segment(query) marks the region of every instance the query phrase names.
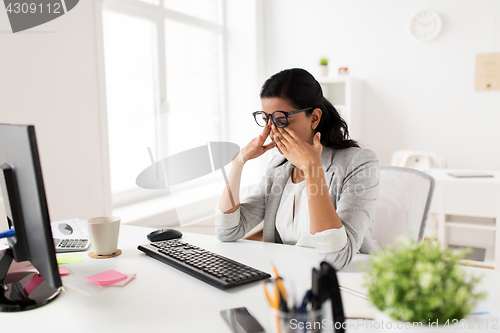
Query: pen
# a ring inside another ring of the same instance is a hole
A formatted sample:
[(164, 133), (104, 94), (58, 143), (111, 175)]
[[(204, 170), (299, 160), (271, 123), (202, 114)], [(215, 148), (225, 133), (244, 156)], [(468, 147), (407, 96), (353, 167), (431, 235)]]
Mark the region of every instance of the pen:
[(279, 296), (279, 310), (283, 312), (288, 312), (288, 308), (287, 303), (280, 289), (281, 288), (277, 288)]
[(345, 287), (339, 286), (339, 290), (340, 289), (353, 294), (360, 297), (367, 299), (369, 298), (368, 296), (364, 294), (351, 289)]
[(5, 238), (14, 237), (16, 235), (15, 232), (14, 228), (12, 228), (0, 233), (0, 238)]
[[(278, 280), (282, 278), (280, 278), (273, 282), (269, 280), (264, 282), (263, 287), (264, 285), (264, 291), (267, 299), (271, 307), (276, 310), (284, 312), (288, 312), (288, 308), (285, 300), (279, 287)], [(280, 322), (281, 324), (279, 313), (276, 313), (276, 322), (277, 332), (280, 333), (281, 331)], [(271, 283), (274, 288), (274, 299), (270, 294), (266, 284)]]
[(282, 279), (273, 263), (272, 266), (274, 272), (276, 276), (276, 280), (278, 289), (283, 293), (283, 296), (286, 302), (287, 296), (286, 289), (285, 289), (283, 284)]
[[(286, 292), (281, 282), (281, 278), (278, 278), (274, 281), (264, 281), (264, 289), (265, 295), (268, 301), (272, 308), (285, 312), (288, 312), (288, 307), (286, 297)], [(273, 292), (270, 292), (266, 286), (270, 282), (273, 286)], [(273, 299), (272, 294), (274, 297)]]
[(278, 299), (275, 293), (275, 297), (273, 300), (269, 294), (268, 290), (266, 286), (266, 285), (268, 282), (269, 281), (265, 281), (263, 285), (264, 287), (264, 289), (265, 295), (271, 307), (275, 309), (278, 309)]
[(309, 303), (310, 296), (311, 294), (311, 290), (307, 290), (306, 294), (305, 294), (299, 309), (298, 310), (299, 313), (305, 313), (307, 310), (307, 306)]

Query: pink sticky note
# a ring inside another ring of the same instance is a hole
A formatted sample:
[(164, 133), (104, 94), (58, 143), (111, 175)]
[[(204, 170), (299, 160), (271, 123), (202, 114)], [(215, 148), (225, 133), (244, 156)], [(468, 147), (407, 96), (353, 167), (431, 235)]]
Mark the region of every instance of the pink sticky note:
[(24, 287), (24, 292), (27, 294), (25, 295), (30, 295), (33, 291), (34, 290), (44, 281), (43, 277), (37, 274), (34, 274), (30, 280), (26, 283)]
[(101, 286), (117, 282), (123, 280), (127, 278), (127, 275), (121, 273), (111, 269), (110, 270), (90, 276), (86, 277), (85, 279), (93, 283)]
[(111, 286), (115, 286), (122, 287), (129, 283), (136, 275), (135, 273), (133, 274), (127, 274), (127, 278), (118, 282), (116, 282), (108, 285)]
[(69, 270), (66, 266), (62, 265), (60, 265), (58, 266), (59, 270), (59, 274), (62, 276), (64, 275), (68, 275), (70, 274)]

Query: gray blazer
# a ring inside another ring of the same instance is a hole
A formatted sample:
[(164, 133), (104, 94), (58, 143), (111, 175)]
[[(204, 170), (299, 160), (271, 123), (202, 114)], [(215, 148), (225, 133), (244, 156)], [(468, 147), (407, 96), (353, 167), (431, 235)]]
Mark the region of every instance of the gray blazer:
[[(350, 262), (354, 254), (359, 252), (366, 253), (379, 250), (381, 246), (371, 237), (372, 231), (371, 225), (377, 202), (379, 186), (379, 164), (377, 156), (371, 150), (358, 148), (334, 149), (327, 147), (323, 147), (321, 160), (330, 194), (337, 213), (346, 231), (348, 240), (346, 245), (341, 251), (324, 254), (317, 253), (337, 269), (341, 269)], [(282, 243), (275, 226), (276, 216), (284, 188), (293, 168), (292, 164), (288, 161), (280, 165), (286, 158), (282, 155), (276, 155), (269, 164), (258, 188), (240, 204), (240, 224), (232, 229), (225, 229), (217, 228), (216, 233), (218, 238), (222, 241), (234, 241), (241, 238), (263, 220), (264, 221), (263, 232), (264, 241)]]

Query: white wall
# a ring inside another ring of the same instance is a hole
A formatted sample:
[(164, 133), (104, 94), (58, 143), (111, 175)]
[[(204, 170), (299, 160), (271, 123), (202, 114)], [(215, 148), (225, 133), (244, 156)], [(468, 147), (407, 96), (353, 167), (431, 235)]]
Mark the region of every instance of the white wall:
[[(312, 0), (307, 2), (296, 0), (266, 0), (265, 5), (265, 24), (266, 74), (270, 75), (282, 69), (293, 67), (303, 67), (314, 73), (320, 56), (330, 57), (331, 70), (335, 71), (340, 67), (348, 67), (351, 75), (364, 80), (363, 145), (374, 150), (383, 164), (389, 164), (392, 153), (399, 149), (429, 150), (446, 157), (449, 167), (460, 168), (500, 169), (500, 91), (474, 92), (475, 64), (475, 54), (500, 52), (500, 0), (436, 0), (432, 1), (412, 0)], [(439, 13), (443, 22), (443, 29), (437, 38), (429, 42), (421, 42), (412, 37), (408, 28), (411, 15), (427, 7)]]
[[(226, 0), (226, 20), (227, 30), (226, 41), (227, 45), (226, 64), (227, 92), (227, 140), (236, 143), (242, 148), (263, 131), (255, 122), (251, 113), (261, 109), (259, 94), (262, 85), (268, 74), (264, 72), (265, 64), (265, 46), (262, 42), (264, 22), (263, 13), (265, 0), (242, 0), (236, 1)], [(243, 185), (259, 181), (271, 156), (274, 152), (268, 152), (263, 156), (246, 164), (242, 178)], [(243, 198), (247, 193), (241, 193)], [(229, 167), (226, 167), (228, 173)]]
[(104, 195), (103, 158), (102, 159), (98, 86), (95, 17), (94, 1), (84, 0), (64, 16), (28, 31), (12, 34), (6, 12), (0, 9), (0, 123), (11, 123), (34, 124), (36, 131), (50, 215), (53, 221), (73, 217), (85, 218), (104, 215), (109, 207), (109, 196)]

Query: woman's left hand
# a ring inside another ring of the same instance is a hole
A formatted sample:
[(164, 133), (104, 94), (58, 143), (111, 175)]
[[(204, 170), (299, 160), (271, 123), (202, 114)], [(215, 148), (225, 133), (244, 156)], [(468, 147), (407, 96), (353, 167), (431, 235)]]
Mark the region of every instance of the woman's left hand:
[(312, 145), (299, 138), (295, 132), (290, 129), (282, 128), (277, 128), (273, 123), (271, 135), (274, 141), (288, 160), (296, 167), (306, 172), (311, 167), (316, 166), (316, 167), (321, 165), (321, 160), (320, 160), (323, 147), (320, 142), (320, 133), (318, 132), (313, 138), (313, 143)]

